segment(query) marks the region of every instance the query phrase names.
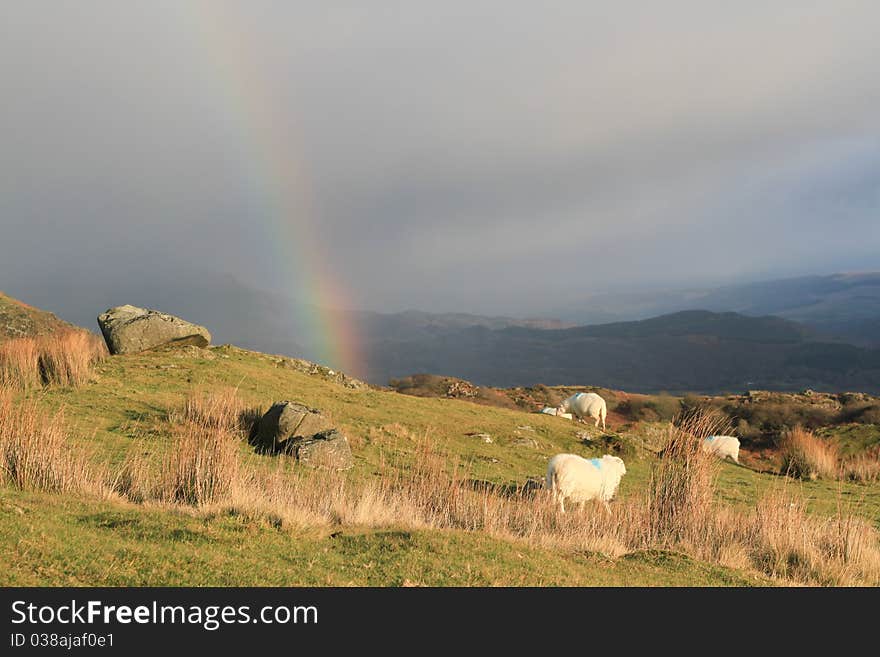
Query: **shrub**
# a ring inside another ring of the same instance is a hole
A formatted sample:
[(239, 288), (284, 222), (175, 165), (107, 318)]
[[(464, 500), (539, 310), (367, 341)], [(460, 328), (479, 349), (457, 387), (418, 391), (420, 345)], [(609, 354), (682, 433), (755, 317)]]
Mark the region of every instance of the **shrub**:
[(664, 394), (653, 397), (631, 397), (620, 402), (614, 410), (632, 421), (672, 421), (682, 410), (682, 403), (678, 398)]
[(862, 424), (880, 424), (880, 404), (871, 402), (867, 403), (847, 404), (841, 411), (838, 421), (842, 423), (854, 422)]
[(821, 478), (832, 479), (836, 478), (838, 471), (838, 462), (837, 449), (832, 443), (824, 441), (802, 427), (798, 426), (783, 433), (781, 439), (781, 473), (803, 479), (814, 479)]
[(813, 430), (833, 423), (836, 418), (836, 412), (825, 407), (811, 404), (802, 404), (790, 402), (758, 402), (754, 403), (730, 405), (724, 409), (730, 416), (745, 419), (753, 429), (757, 429), (764, 434), (778, 434), (798, 426)]

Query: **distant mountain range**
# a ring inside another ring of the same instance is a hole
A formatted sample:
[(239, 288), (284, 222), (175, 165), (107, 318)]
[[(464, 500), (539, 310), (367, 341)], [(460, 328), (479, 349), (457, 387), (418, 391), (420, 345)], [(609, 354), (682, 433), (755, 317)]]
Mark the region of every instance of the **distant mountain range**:
[[(741, 391), (747, 388), (880, 391), (880, 273), (807, 277), (710, 289), (631, 295), (595, 295), (572, 307), (561, 319), (522, 319), (457, 313), (334, 311), (335, 321), (349, 325), (359, 337), (365, 360), (352, 375), (380, 384), (417, 372), (462, 377), (481, 385), (590, 384), (636, 391), (707, 392)], [(144, 280), (142, 287), (117, 288), (111, 278), (92, 289), (58, 290), (64, 283), (56, 280), (52, 301), (38, 289), (27, 300), (49, 308), (67, 320), (94, 329), (96, 315), (108, 307), (125, 303), (161, 309), (209, 327), (218, 343), (229, 342), (251, 349), (317, 359), (317, 352), (301, 309), (287, 297), (249, 288), (229, 276), (165, 272)], [(599, 319), (577, 326), (579, 317)]]
[(880, 391), (880, 350), (863, 348), (848, 343), (821, 341), (802, 325), (778, 317), (749, 317), (734, 313), (714, 313), (707, 311), (685, 311), (646, 320), (557, 330), (543, 330), (515, 327), (493, 330), (475, 326), (441, 333), (430, 339), (394, 340), (376, 339), (370, 346), (370, 370), (378, 378), (397, 378), (409, 373), (432, 373), (458, 376), (482, 385), (509, 387), (542, 383), (556, 385), (590, 384), (638, 392), (739, 392), (751, 388), (786, 390), (806, 389)]
[(708, 310), (718, 312), (734, 312), (751, 316), (773, 315), (798, 322), (825, 336), (834, 337), (865, 346), (880, 346), (880, 271), (803, 277), (710, 288), (619, 294), (602, 294), (592, 295), (553, 313), (566, 321), (578, 325), (637, 320), (684, 310)]

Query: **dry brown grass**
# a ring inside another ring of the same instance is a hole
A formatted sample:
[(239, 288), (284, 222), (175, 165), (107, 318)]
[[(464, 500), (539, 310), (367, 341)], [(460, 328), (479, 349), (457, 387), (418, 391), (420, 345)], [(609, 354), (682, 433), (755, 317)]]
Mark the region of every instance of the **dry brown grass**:
[(187, 424), (175, 433), (170, 451), (162, 456), (136, 448), (129, 453), (122, 465), (108, 475), (107, 484), (112, 491), (135, 503), (153, 503), (199, 507), (232, 501), (233, 492), (243, 492), (248, 480), (243, 477), (238, 452), (239, 437), (227, 430), (209, 429), (193, 424)]
[(11, 392), (0, 388), (0, 471), (0, 479), (18, 489), (57, 492), (80, 491), (96, 491), (99, 487), (88, 457), (73, 446), (65, 429), (62, 411), (48, 418), (33, 400), (14, 405)]
[(744, 526), (745, 532), (743, 538), (749, 541), (754, 565), (769, 575), (803, 583), (830, 585), (847, 585), (863, 583), (875, 585), (880, 583), (880, 550), (878, 546), (878, 533), (870, 524), (841, 508), (831, 518), (823, 518), (807, 514), (803, 500), (786, 489), (769, 492), (758, 503), (755, 512)]
[(694, 533), (703, 533), (713, 511), (714, 481), (717, 474), (717, 460), (702, 448), (702, 442), (707, 436), (727, 433), (726, 419), (718, 412), (700, 412), (681, 418), (678, 422), (669, 424), (665, 444), (653, 466), (644, 502), (646, 509), (647, 533), (646, 542), (650, 544), (663, 543), (678, 543), (692, 539)]
[(858, 455), (848, 458), (841, 463), (840, 470), (840, 475), (842, 479), (863, 483), (875, 483), (880, 481), (880, 446), (875, 446)]
[(40, 354), (37, 338), (17, 338), (0, 343), (0, 385), (7, 387), (13, 387), (23, 389), (32, 389), (42, 385), (42, 381), (40, 369)]
[(831, 443), (815, 436), (812, 432), (799, 426), (782, 433), (780, 449), (781, 459), (781, 473), (803, 479), (835, 479), (838, 474), (838, 456), (836, 447)]
[(197, 506), (213, 503), (226, 499), (235, 486), (239, 476), (239, 465), (237, 439), (229, 430), (201, 426), (191, 422), (177, 438), (174, 446), (163, 467), (164, 478), (160, 485), (159, 495), (168, 501)]
[(159, 458), (139, 447), (131, 451), (122, 466), (109, 483), (113, 490), (135, 502), (151, 501), (194, 506), (205, 506), (229, 500), (234, 490), (245, 495), (245, 480), (242, 476), (238, 451), (241, 443), (246, 439), (251, 419), (258, 412), (250, 408), (240, 399), (236, 388), (228, 388), (212, 391), (196, 388), (190, 392), (181, 408), (168, 414), (172, 446), (164, 458)]
[(0, 343), (0, 385), (22, 389), (31, 389), (46, 385), (78, 386), (88, 381), (92, 372), (93, 365), (106, 357), (107, 353), (104, 343), (99, 337), (85, 331), (69, 330), (41, 336), (18, 338)]
[(249, 432), (254, 421), (262, 415), (261, 409), (251, 408), (241, 399), (236, 388), (229, 387), (216, 390), (208, 390), (196, 388), (191, 391), (180, 411), (171, 413), (169, 419), (173, 423), (182, 424), (189, 423), (209, 429), (216, 429), (234, 432), (238, 431)]

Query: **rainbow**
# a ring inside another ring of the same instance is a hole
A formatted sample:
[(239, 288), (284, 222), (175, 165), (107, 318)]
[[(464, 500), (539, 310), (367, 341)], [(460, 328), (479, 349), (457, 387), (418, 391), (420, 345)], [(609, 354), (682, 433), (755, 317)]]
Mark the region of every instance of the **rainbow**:
[(319, 218), (311, 194), (312, 185), (298, 156), (300, 150), (293, 116), (281, 113), (282, 104), (274, 93), (279, 83), (267, 76), (266, 68), (255, 62), (256, 43), (239, 26), (243, 23), (232, 16), (230, 4), (200, 0), (191, 0), (186, 6), (210, 58), (216, 64), (222, 90), (242, 128), (240, 139), (246, 161), (251, 163), (253, 180), (259, 195), (265, 202), (265, 208), (252, 218), (272, 252), (273, 265), (280, 280), (291, 282), (296, 294), (291, 325), (304, 325), (306, 335), (292, 336), (296, 341), (309, 345), (312, 358), (321, 364), (360, 376), (365, 375), (365, 366), (356, 329), (350, 314), (340, 311), (353, 308), (345, 287), (328, 265), (331, 261), (315, 230)]

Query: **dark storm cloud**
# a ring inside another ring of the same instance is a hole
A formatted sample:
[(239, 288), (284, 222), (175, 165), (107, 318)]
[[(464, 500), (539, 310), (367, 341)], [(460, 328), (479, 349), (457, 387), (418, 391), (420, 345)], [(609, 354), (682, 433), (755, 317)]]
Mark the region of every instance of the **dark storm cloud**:
[[(41, 289), (51, 305), (53, 279), (68, 297), (78, 286), (106, 285), (111, 271), (114, 290), (149, 286), (151, 268), (163, 268), (154, 285), (167, 285), (168, 271), (223, 271), (253, 286), (279, 290), (296, 286), (283, 279), (269, 216), (278, 209), (265, 190), (273, 177), (310, 190), (310, 215), (289, 218), (315, 225), (324, 250), (358, 307), (465, 310), (523, 315), (560, 307), (594, 289), (703, 283), (878, 266), (877, 177), (880, 136), (880, 47), (875, 34), (880, 12), (872, 2), (669, 2), (592, 2), (509, 3), (491, 2), (292, 3), (288, 2), (158, 2), (140, 6), (110, 2), (16, 2), (7, 6), (0, 36), (2, 88), (0, 174), (0, 287), (26, 294)], [(267, 134), (273, 148), (292, 153), (301, 170), (289, 179), (266, 159)], [(261, 125), (266, 107), (276, 125)]]

